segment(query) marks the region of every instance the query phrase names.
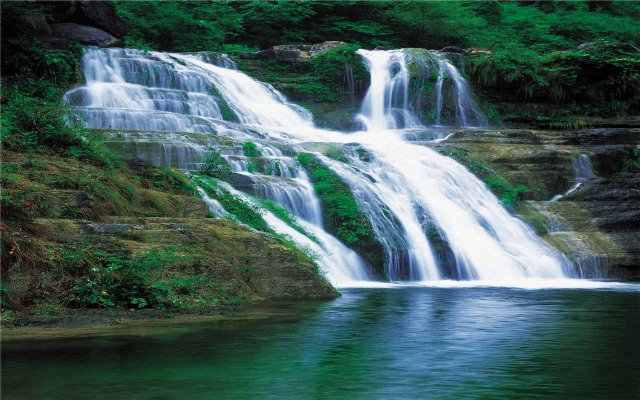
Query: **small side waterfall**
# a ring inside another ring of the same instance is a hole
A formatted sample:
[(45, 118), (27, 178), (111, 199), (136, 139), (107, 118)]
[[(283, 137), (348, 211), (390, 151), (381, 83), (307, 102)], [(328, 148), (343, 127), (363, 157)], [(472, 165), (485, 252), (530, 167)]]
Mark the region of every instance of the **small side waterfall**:
[(568, 190), (565, 193), (556, 195), (549, 202), (555, 202), (577, 190), (580, 186), (589, 180), (595, 178), (595, 174), (593, 170), (589, 156), (585, 154), (581, 154), (576, 158), (572, 159), (572, 165), (574, 169), (575, 175), (575, 184)]
[[(562, 257), (544, 244), (524, 223), (509, 214), (483, 184), (461, 165), (429, 148), (404, 141), (404, 134), (422, 126), (411, 92), (412, 66), (405, 50), (381, 51), (360, 51), (371, 73), (371, 85), (364, 100), (359, 120), (367, 127), (365, 131), (346, 133), (316, 129), (310, 112), (292, 103), (270, 86), (256, 81), (239, 71), (228, 57), (211, 53), (177, 54), (121, 49), (87, 48), (83, 60), (86, 85), (68, 92), (64, 97), (87, 127), (106, 130), (120, 146), (131, 143), (136, 153), (160, 165), (176, 165), (187, 169), (197, 167), (206, 149), (214, 145), (235, 173), (234, 185), (219, 183), (228, 191), (259, 207), (264, 198), (288, 209), (296, 218), (298, 224), (319, 241), (299, 232), (268, 210), (263, 210), (263, 217), (274, 231), (287, 235), (300, 245), (314, 252), (328, 279), (336, 286), (358, 285), (371, 279), (365, 264), (355, 252), (324, 230), (321, 205), (309, 177), (294, 157), (306, 142), (349, 144), (356, 142), (367, 158), (351, 151), (342, 162), (316, 154), (318, 159), (345, 181), (362, 211), (369, 216), (376, 236), (386, 252), (386, 273), (391, 280), (430, 281), (443, 279), (509, 281), (531, 278), (561, 278), (565, 275)], [(435, 122), (441, 122), (446, 107), (453, 107), (457, 126), (477, 125), (484, 121), (467, 84), (454, 66), (442, 55), (429, 53), (422, 66), (437, 71), (435, 98)], [(203, 196), (215, 215), (224, 216), (227, 212), (217, 201)], [(242, 147), (247, 140), (254, 143), (259, 154), (245, 154)], [(151, 149), (137, 149), (143, 143)]]

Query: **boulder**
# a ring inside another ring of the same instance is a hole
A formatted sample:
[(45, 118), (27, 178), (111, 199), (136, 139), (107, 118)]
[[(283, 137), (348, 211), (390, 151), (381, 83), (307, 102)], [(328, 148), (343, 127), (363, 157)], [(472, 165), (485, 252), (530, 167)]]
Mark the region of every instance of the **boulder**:
[(51, 17), (54, 23), (74, 23), (94, 27), (107, 32), (117, 38), (123, 38), (129, 29), (127, 22), (120, 18), (116, 13), (112, 5), (103, 1), (56, 1), (53, 6), (53, 13)]
[(478, 55), (486, 54), (491, 55), (494, 53), (489, 50), (480, 48), (468, 48), (464, 49), (464, 54), (471, 56)]
[(465, 52), (465, 50), (457, 46), (447, 46), (439, 50), (439, 52), (453, 53), (464, 54)]
[(271, 50), (273, 51), (274, 57), (276, 60), (284, 62), (304, 62), (308, 61), (311, 57), (309, 51), (312, 46), (304, 45), (279, 45), (277, 46), (273, 46)]
[(308, 53), (313, 57), (318, 54), (325, 52), (329, 50), (347, 45), (347, 42), (337, 41), (326, 41), (321, 43), (312, 45)]
[(73, 43), (79, 43), (87, 45), (92, 45), (102, 47), (111, 47), (120, 44), (120, 40), (108, 33), (100, 29), (88, 26), (71, 23), (59, 23), (51, 25), (51, 34), (44, 39), (54, 47), (64, 48)]
[(102, 1), (80, 1), (78, 8), (73, 18), (77, 20), (78, 23), (93, 26), (102, 29), (117, 38), (121, 38), (125, 36), (129, 29), (127, 22), (120, 18), (118, 16), (112, 6), (106, 2)]
[[(640, 48), (632, 44), (628, 43), (617, 43), (613, 44), (606, 44), (606, 48), (623, 51), (623, 52), (636, 53), (640, 53)], [(581, 50), (589, 50), (595, 48), (600, 44), (597, 42), (585, 42), (576, 47), (576, 49)]]

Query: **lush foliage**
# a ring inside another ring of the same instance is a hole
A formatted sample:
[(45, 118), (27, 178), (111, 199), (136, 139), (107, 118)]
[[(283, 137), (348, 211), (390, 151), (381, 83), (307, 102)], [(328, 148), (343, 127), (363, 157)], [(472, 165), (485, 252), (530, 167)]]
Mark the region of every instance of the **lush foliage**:
[(238, 221), (247, 225), (259, 231), (270, 233), (273, 232), (262, 217), (260, 208), (253, 205), (239, 197), (231, 193), (222, 186), (217, 183), (216, 180), (202, 175), (195, 176), (195, 183), (200, 187), (212, 198), (218, 201), (231, 216)]
[(637, 42), (640, 30), (635, 20), (640, 14), (640, 4), (625, 1), (525, 2), (473, 1), (461, 2), (436, 1), (420, 2), (400, 2), (388, 0), (369, 2), (347, 0), (334, 2), (314, 1), (257, 1), (237, 2), (215, 1), (130, 2), (122, 1), (115, 2), (118, 12), (131, 23), (130, 43), (142, 43), (157, 49), (169, 49), (177, 51), (210, 50), (229, 48), (245, 49), (249, 46), (262, 47), (285, 43), (315, 43), (328, 40), (341, 40), (369, 47), (379, 46), (441, 48), (450, 45), (483, 47), (492, 49), (525, 47), (538, 52), (572, 48), (581, 43), (598, 37), (618, 41)]
[(482, 54), (468, 59), (468, 71), (482, 87), (486, 88), (500, 98), (544, 101), (557, 104), (574, 103), (578, 104), (589, 103), (591, 108), (584, 109), (583, 113), (600, 115), (615, 114), (623, 114), (640, 109), (640, 53), (629, 47), (602, 41), (598, 41), (579, 49), (558, 51), (543, 55), (527, 50), (514, 51), (506, 49), (497, 51), (493, 54)]
[(171, 1), (161, 2), (139, 1), (114, 1), (116, 9), (120, 16), (129, 21), (131, 30), (126, 39), (126, 46), (148, 49), (152, 48), (157, 50), (186, 51), (212, 50), (219, 47), (230, 37), (240, 32), (242, 27), (242, 18), (227, 2), (211, 1)]
[(17, 2), (2, 2), (2, 71), (3, 81), (1, 99), (2, 107), (1, 124), (1, 136), (3, 148), (26, 153), (41, 152), (60, 155), (68, 155), (93, 162), (99, 165), (111, 168), (117, 162), (96, 137), (92, 137), (71, 117), (69, 109), (62, 104), (62, 93), (81, 79), (79, 70), (81, 51), (80, 46), (72, 46), (69, 50), (62, 51), (49, 49), (37, 39), (46, 19), (50, 17), (52, 3)]
[(342, 46), (320, 53), (311, 60), (311, 65), (314, 76), (317, 76), (321, 82), (327, 84), (332, 91), (337, 92), (343, 91), (348, 88), (345, 87), (345, 69), (350, 67), (354, 83), (354, 89), (361, 88), (368, 86), (369, 75), (361, 59), (355, 52), (362, 46), (355, 44), (351, 44)]

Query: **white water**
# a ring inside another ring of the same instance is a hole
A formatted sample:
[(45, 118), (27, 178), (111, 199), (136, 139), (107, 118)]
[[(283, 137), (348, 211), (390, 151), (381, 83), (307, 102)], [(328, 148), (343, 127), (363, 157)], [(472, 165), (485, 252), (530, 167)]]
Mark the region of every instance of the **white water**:
[[(426, 147), (413, 145), (403, 141), (393, 129), (397, 124), (385, 101), (399, 80), (404, 79), (405, 69), (401, 67), (397, 73), (400, 77), (391, 76), (398, 56), (397, 51), (360, 51), (370, 70), (372, 83), (363, 103), (362, 120), (367, 121), (368, 132), (362, 138), (374, 155), (375, 162), (370, 174), (380, 171), (374, 177), (377, 188), (369, 189), (378, 192), (386, 204), (393, 205), (392, 209), (414, 242), (411, 247), (420, 257), (414, 259), (411, 266), (416, 269), (415, 275), (420, 280), (438, 279), (439, 275), (432, 265), (433, 256), (426, 240), (415, 243), (416, 230), (411, 227), (419, 225), (424, 216), (417, 214), (415, 204), (420, 205), (419, 211), (425, 211), (446, 238), (454, 254), (458, 272), (463, 278), (487, 280), (529, 278), (560, 278), (564, 276), (562, 258), (545, 245), (524, 223), (509, 214), (490, 191), (471, 173), (458, 163)], [(472, 104), (472, 100), (460, 98), (466, 93), (461, 89), (457, 100), (457, 104)], [(470, 106), (459, 111), (459, 115), (465, 115)]]
[[(422, 125), (410, 107), (408, 94), (410, 78), (403, 51), (361, 51), (371, 72), (371, 85), (363, 103), (360, 119), (368, 130), (351, 134), (315, 129), (309, 112), (290, 103), (270, 86), (257, 82), (236, 69), (229, 59), (221, 56), (212, 59), (201, 54), (174, 54), (115, 49), (86, 49), (84, 60), (85, 86), (69, 92), (65, 97), (90, 128), (206, 133), (213, 139), (221, 136), (258, 142), (264, 158), (287, 166), (269, 174), (248, 171), (249, 162), (237, 148), (229, 149), (224, 155), (235, 171), (249, 178), (253, 191), (286, 207), (298, 217), (299, 225), (319, 239), (320, 245), (290, 227), (271, 213), (265, 211), (264, 218), (275, 231), (289, 235), (299, 244), (317, 253), (319, 264), (335, 286), (358, 286), (370, 279), (363, 262), (357, 255), (324, 230), (320, 206), (307, 176), (295, 161), (280, 150), (282, 146), (299, 151), (302, 142), (358, 143), (371, 154), (371, 160), (364, 162), (352, 153), (350, 165), (321, 157), (351, 188), (360, 207), (369, 214), (374, 229), (387, 254), (387, 274), (392, 280), (433, 281), (447, 278), (510, 282), (531, 278), (564, 278), (562, 257), (547, 246), (522, 222), (509, 214), (483, 184), (462, 166), (426, 147), (404, 142), (404, 128), (418, 128)], [(455, 82), (457, 119), (461, 125), (483, 121), (466, 83), (454, 66), (442, 58), (439, 67)], [(428, 228), (446, 241), (453, 260), (453, 271), (446, 271), (442, 260), (435, 255)], [(240, 124), (222, 121), (220, 101), (222, 97)], [(223, 213), (216, 204), (212, 203), (216, 213)], [(182, 145), (187, 141), (180, 139), (175, 144)]]

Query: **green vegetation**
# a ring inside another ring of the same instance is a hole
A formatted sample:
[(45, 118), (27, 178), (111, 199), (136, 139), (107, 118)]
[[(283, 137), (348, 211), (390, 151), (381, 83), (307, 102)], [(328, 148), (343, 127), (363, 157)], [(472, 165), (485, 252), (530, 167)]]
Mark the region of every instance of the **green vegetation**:
[(320, 240), (314, 235), (308, 232), (298, 224), (296, 217), (287, 209), (283, 207), (272, 201), (264, 199), (260, 199), (259, 201), (262, 207), (267, 210), (271, 212), (281, 220), (298, 232), (306, 236), (313, 241), (320, 244)]
[[(340, 40), (351, 44), (319, 54), (306, 63), (285, 63), (272, 60), (253, 60), (237, 59), (241, 68), (261, 80), (272, 83), (276, 88), (313, 111), (320, 124), (335, 128), (349, 128), (355, 110), (348, 110), (353, 101), (345, 89), (345, 67), (349, 67), (353, 73), (356, 96), (361, 98), (368, 81), (368, 75), (355, 50), (360, 47), (413, 48), (439, 49), (448, 46), (488, 49), (490, 51), (472, 53), (465, 62), (469, 76), (480, 88), (479, 95), (491, 122), (522, 122), (555, 129), (578, 128), (588, 125), (579, 116), (622, 116), (635, 113), (640, 107), (640, 55), (631, 45), (638, 47), (640, 7), (639, 3), (621, 1), (521, 2), (477, 1), (455, 2), (439, 1), (417, 2), (378, 1), (366, 2), (345, 0), (333, 2), (311, 1), (186, 2), (178, 1), (157, 3), (116, 1), (116, 9), (132, 26), (126, 43), (147, 48), (177, 51), (212, 50), (235, 52), (249, 51), (280, 44), (310, 44), (330, 40)], [(434, 82), (423, 80), (423, 97), (430, 94)], [(233, 113), (222, 104), (221, 109), (226, 119), (232, 120)], [(445, 123), (450, 113), (446, 109), (442, 118)], [(577, 46), (586, 42), (591, 43), (578, 50)]]
[(379, 276), (384, 276), (385, 254), (381, 244), (377, 241), (370, 221), (366, 214), (359, 209), (349, 187), (332, 171), (325, 166), (310, 153), (299, 153), (297, 159), (307, 171), (314, 186), (315, 191), (322, 203), (326, 228), (360, 254)]
[(264, 220), (262, 216), (263, 210), (267, 210), (271, 212), (280, 219), (295, 230), (310, 238), (312, 241), (319, 242), (316, 237), (304, 230), (297, 222), (295, 216), (286, 209), (271, 201), (264, 199), (255, 199), (260, 206), (254, 205), (231, 193), (215, 181), (216, 180), (203, 175), (196, 175), (194, 178), (195, 184), (203, 188), (210, 197), (218, 201), (231, 216), (236, 220), (262, 232), (268, 233), (275, 237), (288, 242), (290, 246), (295, 248), (299, 247), (284, 235), (280, 235), (273, 231)]
[(168, 51), (196, 51), (221, 49), (224, 42), (240, 32), (242, 20), (240, 16), (227, 2), (220, 2), (206, 1), (200, 2), (180, 1), (158, 2), (143, 1), (139, 2), (121, 1), (113, 1), (116, 10), (120, 16), (130, 23), (130, 31), (125, 41), (125, 46)]
[(69, 298), (69, 304), (85, 307), (96, 308), (128, 307), (140, 308), (151, 307), (163, 307), (168, 299), (169, 291), (167, 285), (160, 283), (152, 283), (152, 277), (153, 269), (173, 263), (177, 260), (172, 253), (171, 248), (144, 253), (132, 260), (127, 259), (120, 256), (87, 248), (70, 250), (64, 248), (61, 252), (65, 261), (69, 260), (68, 268), (73, 268), (74, 272), (88, 276), (71, 289), (72, 293)]
[(513, 186), (504, 180), (495, 176), (491, 176), (483, 179), (483, 181), (489, 188), (499, 198), (501, 202), (507, 206), (512, 207), (522, 199), (522, 194), (529, 192), (530, 189), (524, 185)]
[(217, 103), (221, 113), (223, 120), (237, 123), (238, 119), (235, 113), (231, 108), (225, 99), (213, 85), (210, 90), (212, 95), (217, 99)]
[(318, 77), (319, 81), (324, 83), (334, 92), (339, 92), (344, 90), (344, 76), (346, 67), (350, 67), (352, 71), (354, 80), (354, 86), (360, 88), (368, 86), (369, 74), (356, 52), (361, 46), (357, 44), (348, 44), (323, 52), (312, 58), (310, 63), (314, 76)]
[[(283, 63), (273, 60), (267, 60), (259, 61), (238, 59), (237, 61), (240, 68), (245, 72), (262, 81), (271, 83), (276, 89), (281, 91), (293, 100), (302, 102), (307, 101), (322, 103), (338, 103), (340, 100), (339, 92), (334, 91), (329, 84), (331, 81), (323, 80), (320, 76), (316, 76), (313, 72), (311, 65), (307, 63)], [(340, 71), (344, 70), (343, 66)]]

